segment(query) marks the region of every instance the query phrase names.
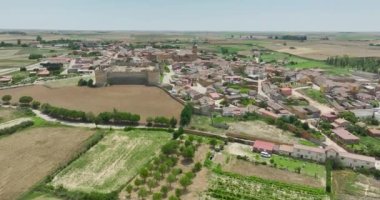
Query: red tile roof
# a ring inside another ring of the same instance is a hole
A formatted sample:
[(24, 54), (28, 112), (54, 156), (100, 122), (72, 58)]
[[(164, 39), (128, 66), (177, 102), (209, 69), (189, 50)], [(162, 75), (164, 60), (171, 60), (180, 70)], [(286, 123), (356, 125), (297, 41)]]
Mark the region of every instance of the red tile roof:
[(338, 128), (336, 129), (331, 130), (336, 134), (336, 135), (344, 140), (359, 140), (359, 138), (346, 130), (342, 128)]
[(269, 152), (273, 151), (275, 145), (274, 143), (258, 140), (256, 140), (253, 145), (254, 150), (255, 149), (258, 149), (267, 151), (271, 151)]

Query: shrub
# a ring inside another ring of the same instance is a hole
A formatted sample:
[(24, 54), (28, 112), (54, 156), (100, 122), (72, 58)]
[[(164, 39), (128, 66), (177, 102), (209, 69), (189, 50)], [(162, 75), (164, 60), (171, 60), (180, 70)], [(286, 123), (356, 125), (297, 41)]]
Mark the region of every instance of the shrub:
[(19, 124), (15, 125), (14, 126), (1, 129), (0, 130), (0, 135), (8, 135), (16, 132), (21, 129), (23, 129), (27, 127), (31, 126), (35, 123), (32, 121), (26, 121)]
[(39, 108), (41, 104), (39, 101), (34, 100), (32, 103), (32, 108), (35, 109), (39, 109)]
[(192, 170), (194, 173), (199, 172), (202, 168), (202, 164), (198, 162), (196, 163), (195, 164)]
[(30, 54), (28, 58), (31, 59), (38, 59), (43, 58), (43, 55), (39, 54)]

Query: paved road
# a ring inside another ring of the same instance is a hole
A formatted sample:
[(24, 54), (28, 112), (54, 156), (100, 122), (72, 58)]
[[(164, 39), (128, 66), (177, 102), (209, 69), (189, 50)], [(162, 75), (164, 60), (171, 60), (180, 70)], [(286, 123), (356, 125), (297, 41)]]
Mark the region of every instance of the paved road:
[(32, 119), (30, 118), (19, 118), (17, 119), (5, 122), (0, 124), (0, 129), (2, 129), (12, 127), (19, 124), (24, 123), (22, 122), (32, 121)]

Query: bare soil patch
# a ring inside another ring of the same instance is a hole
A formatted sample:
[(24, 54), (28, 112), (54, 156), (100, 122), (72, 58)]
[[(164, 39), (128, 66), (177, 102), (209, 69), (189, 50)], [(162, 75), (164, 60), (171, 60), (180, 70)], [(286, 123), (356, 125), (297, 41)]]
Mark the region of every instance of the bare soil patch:
[(293, 133), (292, 133), (288, 131), (284, 131), (272, 125), (269, 125), (262, 121), (257, 120), (255, 121), (245, 121), (239, 122), (229, 123), (229, 128), (228, 132), (234, 133), (235, 134), (239, 134), (243, 136), (251, 136), (256, 138), (259, 139), (276, 142), (280, 143), (297, 144), (300, 138), (296, 138)]
[(150, 116), (158, 116), (175, 117), (179, 118), (179, 115), (182, 109), (182, 105), (173, 99), (167, 94), (159, 88), (140, 85), (121, 85), (116, 86), (97, 88), (79, 87), (75, 86), (55, 88), (49, 88), (42, 86), (35, 86), (25, 87), (3, 90), (0, 91), (0, 96), (7, 94), (12, 95), (12, 102), (18, 101), (19, 97), (27, 95), (27, 96), (31, 96), (42, 103), (48, 103), (52, 105), (69, 109), (74, 109), (97, 114), (106, 111), (111, 111), (116, 108), (119, 111), (129, 112), (133, 113), (140, 114), (143, 121)]
[(92, 131), (83, 129), (78, 129), (62, 127), (47, 127), (43, 128), (31, 128), (0, 139), (0, 199), (15, 199), (20, 195), (57, 168), (58, 167), (68, 161), (74, 154), (80, 150), (83, 143), (92, 135)]

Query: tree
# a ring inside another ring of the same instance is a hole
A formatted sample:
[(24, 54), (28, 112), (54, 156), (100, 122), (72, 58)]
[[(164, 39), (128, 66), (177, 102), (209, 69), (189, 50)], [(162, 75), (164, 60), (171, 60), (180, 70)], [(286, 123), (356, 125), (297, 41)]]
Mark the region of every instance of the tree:
[(21, 44), (21, 40), (19, 39), (17, 39), (17, 45), (20, 46)]
[(152, 199), (155, 200), (161, 200), (163, 198), (162, 195), (163, 197), (162, 193), (155, 193), (152, 195)]
[(178, 130), (173, 133), (173, 138), (174, 140), (181, 136), (184, 132), (183, 127), (182, 126), (178, 128)]
[(143, 177), (143, 179), (145, 183), (146, 179), (149, 175), (149, 173), (147, 169), (145, 168), (144, 168), (140, 170), (139, 174), (142, 179)]
[(178, 142), (174, 140), (169, 141), (167, 144), (166, 144), (162, 146), (161, 151), (163, 153), (166, 155), (168, 155), (173, 154), (177, 152), (178, 144)]
[(179, 181), (179, 182), (184, 189), (185, 190), (186, 190), (188, 186), (192, 184), (192, 180), (187, 176), (182, 176)]
[(173, 117), (172, 117), (169, 122), (171, 128), (172, 126), (172, 128), (176, 127), (177, 123), (177, 119)]
[(29, 96), (23, 96), (19, 98), (19, 103), (24, 104), (22, 105), (28, 106), (33, 100), (33, 98)]
[(90, 78), (87, 82), (87, 86), (89, 87), (93, 87), (94, 86), (93, 83), (94, 81), (91, 79)]
[(213, 139), (210, 140), (209, 143), (210, 144), (212, 148), (216, 148), (215, 147), (217, 143), (217, 140), (213, 138)]
[(30, 54), (28, 58), (32, 60), (36, 60), (37, 59), (43, 58), (43, 55), (41, 54)]
[(160, 192), (165, 196), (166, 196), (169, 190), (167, 186), (166, 187), (165, 185), (161, 187)]
[(199, 172), (202, 168), (202, 164), (199, 162), (195, 163), (195, 164), (192, 170), (194, 172)]
[(172, 174), (171, 174), (166, 178), (168, 179), (166, 179), (169, 184), (170, 188), (171, 186), (171, 184), (176, 181), (176, 176)]
[(12, 99), (12, 96), (10, 95), (4, 95), (2, 98), (2, 102), (3, 100), (4, 104), (8, 105), (9, 104), (11, 99)]
[(188, 103), (188, 105), (187, 103), (181, 112), (180, 119), (180, 125), (183, 126), (188, 126), (186, 125), (190, 124), (192, 115), (192, 111), (193, 109), (192, 105)]
[(148, 196), (148, 192), (145, 187), (141, 187), (139, 191), (138, 192), (138, 196), (143, 199)]
[(161, 174), (162, 177), (167, 170), (168, 170), (168, 166), (165, 164), (160, 164), (158, 169)]
[(171, 196), (170, 195), (169, 200), (179, 200), (179, 198), (175, 196)]
[(153, 179), (149, 179), (147, 183), (147, 184), (149, 188), (150, 193), (151, 191), (151, 190), (156, 184), (155, 180)]
[(193, 146), (187, 146), (187, 148), (186, 146), (182, 152), (182, 156), (186, 159), (190, 159), (189, 160), (193, 158), (194, 156), (195, 151)]
[(77, 85), (80, 86), (86, 86), (88, 84), (86, 80), (82, 79), (79, 80)]
[(39, 34), (36, 38), (36, 41), (42, 42), (42, 38)]
[(34, 100), (32, 103), (32, 108), (34, 109), (38, 109), (40, 107), (41, 103), (38, 101)]
[(133, 188), (133, 186), (132, 185), (128, 185), (126, 188), (126, 190), (128, 193), (128, 194), (130, 198)]
[(157, 171), (156, 170), (153, 174), (154, 179), (158, 181), (162, 179), (161, 173)]

